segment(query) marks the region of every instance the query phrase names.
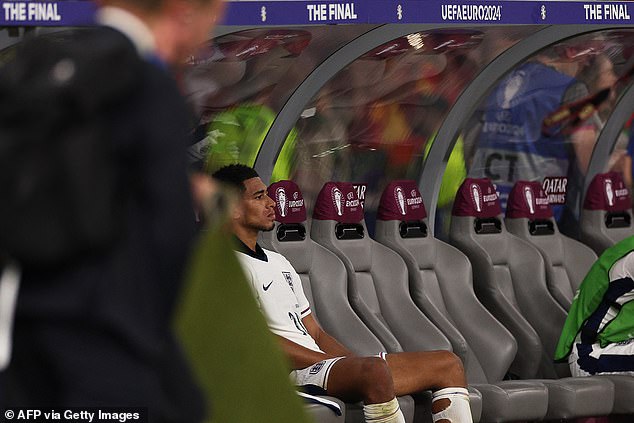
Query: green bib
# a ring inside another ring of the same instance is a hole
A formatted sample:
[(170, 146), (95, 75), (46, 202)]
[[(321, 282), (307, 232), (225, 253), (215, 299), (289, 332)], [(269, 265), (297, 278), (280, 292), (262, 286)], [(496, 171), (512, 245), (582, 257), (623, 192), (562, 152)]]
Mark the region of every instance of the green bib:
[[(583, 281), (575, 297), (564, 325), (555, 353), (555, 361), (564, 361), (570, 353), (574, 342), (583, 325), (601, 303), (610, 283), (609, 271), (616, 262), (634, 250), (634, 236), (625, 239), (606, 250), (593, 265)], [(616, 318), (612, 321), (599, 333), (598, 339), (602, 348), (609, 344), (624, 341), (632, 338), (634, 334), (634, 300), (624, 304)]]

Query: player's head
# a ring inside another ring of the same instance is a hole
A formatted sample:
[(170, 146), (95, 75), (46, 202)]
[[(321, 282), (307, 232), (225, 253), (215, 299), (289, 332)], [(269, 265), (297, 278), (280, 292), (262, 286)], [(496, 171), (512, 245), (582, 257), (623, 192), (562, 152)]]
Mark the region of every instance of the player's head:
[(239, 193), (238, 202), (232, 214), (232, 224), (235, 231), (240, 231), (245, 230), (253, 232), (262, 231), (268, 231), (274, 229), (275, 211), (275, 203), (268, 195), (266, 186), (262, 181), (256, 171), (251, 167), (240, 164), (233, 164), (224, 167), (216, 171), (212, 176), (220, 182), (237, 189)]
[(244, 182), (249, 179), (254, 178), (259, 178), (258, 173), (251, 167), (241, 164), (230, 164), (219, 169), (212, 174), (212, 177), (223, 184), (230, 186), (240, 191), (242, 195), (246, 189)]

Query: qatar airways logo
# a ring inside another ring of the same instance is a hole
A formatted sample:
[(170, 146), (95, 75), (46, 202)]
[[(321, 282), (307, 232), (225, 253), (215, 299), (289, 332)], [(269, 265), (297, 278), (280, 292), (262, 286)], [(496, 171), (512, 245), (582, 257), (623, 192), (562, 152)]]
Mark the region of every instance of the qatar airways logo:
[(545, 177), (542, 184), (542, 187), (548, 200), (548, 203), (552, 205), (561, 205), (565, 204), (566, 200), (567, 186), (567, 177)]

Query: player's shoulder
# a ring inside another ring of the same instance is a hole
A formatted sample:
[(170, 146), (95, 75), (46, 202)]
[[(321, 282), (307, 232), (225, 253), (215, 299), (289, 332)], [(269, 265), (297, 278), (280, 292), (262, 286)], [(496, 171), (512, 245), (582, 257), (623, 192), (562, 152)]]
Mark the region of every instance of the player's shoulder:
[(287, 261), (285, 257), (281, 254), (275, 251), (264, 248), (262, 248), (262, 249), (270, 261), (272, 260), (279, 261)]
[(270, 262), (276, 264), (287, 266), (292, 266), (291, 264), (285, 256), (275, 251), (266, 249), (263, 248), (263, 250), (267, 256), (269, 261)]

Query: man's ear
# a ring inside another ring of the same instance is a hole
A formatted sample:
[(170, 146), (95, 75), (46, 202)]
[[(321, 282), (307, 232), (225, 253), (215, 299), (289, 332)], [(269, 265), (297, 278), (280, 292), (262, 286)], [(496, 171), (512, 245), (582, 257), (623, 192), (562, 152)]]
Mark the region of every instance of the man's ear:
[(243, 215), (243, 211), (238, 199), (238, 203), (233, 206), (230, 214), (232, 220), (237, 220), (241, 219)]

